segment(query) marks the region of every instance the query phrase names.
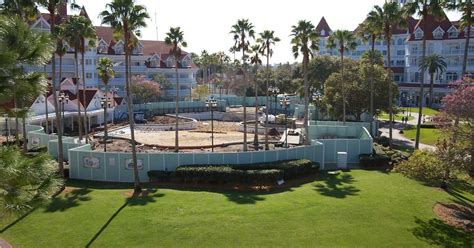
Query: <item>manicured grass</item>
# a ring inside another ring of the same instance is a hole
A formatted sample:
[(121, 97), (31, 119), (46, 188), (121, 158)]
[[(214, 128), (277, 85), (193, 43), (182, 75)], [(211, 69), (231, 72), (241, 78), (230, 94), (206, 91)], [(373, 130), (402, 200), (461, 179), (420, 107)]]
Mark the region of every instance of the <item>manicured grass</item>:
[[(55, 199), (49, 204), (36, 210), (2, 232), (0, 236), (18, 247), (83, 247), (90, 243), (92, 247), (302, 247), (322, 246), (327, 247), (378, 247), (382, 246), (401, 247), (427, 247), (435, 244), (443, 246), (470, 246), (474, 243), (473, 236), (447, 225), (436, 219), (432, 209), (436, 202), (454, 199), (473, 200), (472, 195), (459, 192), (452, 195), (435, 188), (428, 187), (400, 175), (374, 171), (355, 170), (337, 175), (320, 174), (315, 181), (283, 192), (273, 193), (259, 193), (190, 191), (169, 189), (152, 189), (147, 197), (127, 199), (130, 189), (103, 189), (96, 184), (86, 187), (87, 183), (73, 183), (78, 188)], [(4, 226), (13, 220), (0, 222)]]
[[(384, 112), (381, 112), (383, 113), (379, 115), (378, 118), (384, 120), (389, 120), (389, 114)], [(394, 118), (395, 120), (396, 121), (402, 122), (400, 121), (402, 121), (402, 117), (407, 117), (405, 116), (407, 115), (399, 113), (401, 114), (395, 114)], [(412, 116), (408, 116), (408, 120), (412, 120), (415, 118)]]
[[(421, 128), (420, 133), (420, 142), (424, 144), (432, 145), (436, 145), (437, 142), (439, 137), (440, 137), (441, 133), (438, 129), (434, 128)], [(416, 127), (413, 127), (409, 129), (405, 129), (403, 134), (406, 138), (411, 139), (415, 139), (416, 135)]]
[[(428, 107), (423, 107), (422, 112), (425, 115), (429, 116), (433, 116), (439, 113), (439, 111)], [(410, 110), (408, 111), (411, 111), (413, 113), (418, 113), (418, 107), (412, 107), (408, 109)], [(405, 109), (406, 112), (406, 108), (402, 108)]]

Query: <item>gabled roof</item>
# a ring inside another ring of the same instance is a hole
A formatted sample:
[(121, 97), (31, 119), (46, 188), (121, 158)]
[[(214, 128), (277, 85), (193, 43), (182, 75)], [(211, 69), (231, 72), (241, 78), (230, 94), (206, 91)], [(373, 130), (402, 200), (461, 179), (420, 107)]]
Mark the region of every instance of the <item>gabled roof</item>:
[[(418, 21), (413, 30), (415, 30), (411, 33), (409, 41), (417, 40), (421, 40), (419, 39), (415, 39), (415, 37), (414, 32), (418, 29), (422, 30), (424, 35), (425, 35), (427, 40), (435, 40), (433, 33), (439, 26), (444, 32), (442, 39), (449, 39), (447, 29), (448, 31), (452, 24), (449, 20), (447, 16), (444, 13), (444, 18), (440, 20), (438, 20), (432, 15), (428, 15), (424, 21), (423, 19), (418, 20)], [(426, 30), (423, 29), (425, 21), (426, 21)]]
[[(98, 89), (96, 88), (90, 88), (86, 89), (80, 89), (78, 93), (79, 101), (82, 105), (83, 107), (84, 105), (86, 109), (87, 108), (92, 100), (93, 100), (93, 98), (96, 94), (98, 91)], [(85, 105), (84, 102), (84, 93), (85, 95)]]
[[(323, 16), (316, 27), (315, 31), (317, 32), (320, 37), (328, 37), (332, 31), (328, 24), (326, 20)], [(321, 35), (321, 31), (323, 31), (324, 29), (324, 35)]]

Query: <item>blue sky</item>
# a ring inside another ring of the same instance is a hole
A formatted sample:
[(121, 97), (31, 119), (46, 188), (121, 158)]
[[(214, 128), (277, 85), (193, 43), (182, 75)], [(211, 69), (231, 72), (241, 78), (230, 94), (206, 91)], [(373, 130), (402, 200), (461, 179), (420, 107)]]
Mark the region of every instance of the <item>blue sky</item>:
[[(212, 52), (227, 51), (233, 44), (232, 37), (229, 33), (231, 26), (239, 19), (247, 17), (254, 25), (258, 33), (266, 29), (275, 30), (276, 35), (283, 40), (275, 46), (272, 63), (294, 61), (291, 51), (290, 38), (291, 25), (296, 24), (298, 20), (304, 19), (312, 21), (315, 26), (324, 15), (333, 30), (338, 29), (347, 29), (352, 30), (362, 21), (374, 5), (382, 5), (385, 0), (294, 0), (290, 1), (270, 0), (241, 0), (237, 1), (215, 0), (188, 0), (172, 1), (150, 0), (139, 0), (135, 2), (146, 6), (151, 18), (148, 22), (148, 26), (142, 33), (142, 39), (156, 39), (156, 25), (158, 29), (158, 39), (162, 40), (170, 27), (180, 26), (184, 32), (188, 46), (187, 51), (199, 53), (205, 49)], [(95, 25), (101, 25), (98, 15), (104, 8), (108, 0), (75, 0), (79, 4), (85, 6)], [(459, 13), (448, 13), (448, 17), (452, 20), (459, 19)], [(157, 18), (155, 27), (155, 12)]]

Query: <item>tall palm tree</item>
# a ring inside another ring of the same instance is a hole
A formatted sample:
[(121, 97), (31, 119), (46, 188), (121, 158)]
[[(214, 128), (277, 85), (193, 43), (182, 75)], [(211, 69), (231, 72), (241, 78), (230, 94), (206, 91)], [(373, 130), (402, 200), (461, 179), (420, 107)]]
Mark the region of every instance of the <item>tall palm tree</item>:
[[(108, 95), (108, 86), (109, 80), (115, 76), (115, 72), (113, 68), (113, 62), (110, 58), (104, 57), (103, 57), (99, 59), (96, 70), (97, 70), (98, 74), (98, 75), (101, 79), (103, 84), (104, 84), (104, 89), (106, 101), (105, 105), (106, 104), (108, 104), (109, 99), (106, 98), (108, 98), (107, 93)], [(106, 152), (107, 138), (108, 133), (107, 132), (107, 121), (108, 123), (107, 112), (108, 106), (104, 108), (104, 140), (103, 138), (104, 144), (104, 152)], [(113, 98), (109, 100), (113, 101)]]
[(342, 80), (341, 83), (341, 87), (343, 103), (343, 120), (344, 126), (346, 121), (346, 94), (344, 84), (344, 55), (346, 51), (350, 51), (355, 49), (357, 45), (355, 40), (357, 40), (351, 31), (345, 30), (337, 30), (329, 36), (327, 46), (329, 49), (333, 49), (337, 47), (339, 51), (341, 60), (341, 76)]
[(473, 5), (472, 0), (452, 0), (450, 1), (446, 1), (446, 7), (450, 10), (456, 10), (461, 13), (460, 24), (460, 28), (465, 30), (465, 44), (463, 61), (462, 72), (462, 77), (466, 76), (467, 59), (471, 34), (471, 27), (474, 22), (473, 9)]
[[(371, 51), (369, 52), (369, 56), (372, 57), (376, 56), (375, 45), (376, 40), (380, 38), (383, 31), (383, 27), (382, 18), (377, 11), (371, 11), (368, 15), (364, 22), (362, 23), (359, 35), (366, 41), (370, 40), (371, 46)], [(371, 73), (369, 78), (370, 82), (370, 103), (369, 110), (371, 118), (370, 127), (370, 131), (372, 134), (373, 127), (373, 123), (372, 119), (374, 115), (374, 81), (372, 73)], [(371, 61), (371, 65), (373, 68), (375, 64), (373, 60), (369, 60)]]
[(173, 28), (171, 27), (165, 39), (165, 43), (172, 46), (169, 53), (173, 57), (175, 64), (176, 89), (176, 96), (175, 113), (176, 117), (175, 130), (175, 152), (179, 152), (179, 139), (178, 135), (179, 131), (179, 117), (178, 119), (179, 113), (179, 93), (180, 89), (178, 69), (179, 63), (182, 53), (181, 47), (187, 47), (187, 43), (184, 39), (184, 33), (180, 29), (180, 27)]
[(2, 4), (0, 4), (0, 13), (2, 14), (6, 14), (18, 16), (22, 19), (28, 22), (29, 21), (34, 21), (38, 16), (40, 14), (35, 0), (4, 0)]
[[(395, 28), (406, 27), (405, 18), (399, 4), (395, 2), (386, 2), (382, 7), (378, 6), (375, 6), (374, 9), (369, 16), (378, 16), (382, 21), (383, 35), (387, 45), (387, 61), (386, 65), (389, 75), (392, 75), (391, 66), (391, 53), (392, 35)], [(393, 109), (392, 84), (389, 84), (388, 90), (389, 112), (389, 146), (392, 147)]]
[(129, 119), (131, 132), (132, 154), (132, 162), (134, 174), (134, 189), (135, 193), (141, 192), (140, 180), (138, 172), (136, 150), (136, 145), (134, 131), (134, 119), (132, 103), (132, 95), (130, 89), (130, 83), (131, 79), (130, 66), (131, 53), (133, 50), (136, 37), (140, 35), (139, 29), (146, 26), (145, 20), (149, 17), (144, 6), (135, 4), (133, 0), (114, 0), (106, 5), (107, 10), (102, 11), (100, 14), (103, 24), (108, 24), (112, 26), (116, 34), (121, 36), (124, 40), (125, 63), (126, 85), (127, 102)]
[[(80, 86), (78, 62), (78, 55), (81, 46), (81, 42), (80, 31), (84, 22), (84, 16), (73, 16), (65, 22), (65, 38), (67, 42), (74, 50), (75, 77), (76, 79), (76, 93), (79, 97)], [(81, 141), (83, 138), (83, 124), (84, 124), (81, 113), (81, 104), (79, 100), (77, 103), (78, 120), (79, 138)], [(84, 83), (83, 79), (81, 83)], [(61, 81), (62, 79), (58, 80)], [(87, 138), (86, 141), (87, 143)]]
[[(248, 19), (239, 19), (236, 24), (232, 25), (230, 33), (234, 36), (233, 37), (235, 43), (234, 46), (234, 51), (242, 51), (242, 64), (243, 74), (244, 81), (247, 80), (246, 72), (246, 68), (247, 64), (246, 63), (247, 57), (246, 53), (250, 51), (250, 44), (249, 39), (255, 39), (255, 34), (254, 27), (252, 23), (250, 23)], [(243, 123), (244, 127), (243, 146), (243, 150), (246, 151), (248, 150), (247, 143), (247, 133), (246, 98), (246, 90), (244, 91), (243, 106)], [(247, 87), (244, 88), (247, 89)]]
[[(441, 0), (412, 0), (404, 5), (403, 9), (405, 17), (408, 17), (417, 14), (420, 18), (421, 23), (422, 21), (422, 30), (425, 32), (428, 26), (426, 19), (428, 15), (432, 15), (437, 19), (442, 19), (445, 17), (444, 12), (442, 6)], [(425, 71), (423, 69), (420, 73), (420, 96), (418, 116), (416, 132), (415, 149), (419, 148), (420, 133), (420, 129), (421, 125), (423, 104), (424, 76)], [(426, 35), (423, 35), (422, 48), (422, 54), (421, 61), (424, 61), (426, 56)]]
[(264, 30), (263, 32), (258, 35), (260, 36), (257, 40), (261, 45), (261, 52), (266, 58), (266, 78), (265, 83), (266, 101), (265, 116), (266, 114), (265, 123), (265, 150), (269, 150), (268, 124), (268, 112), (270, 103), (269, 100), (269, 93), (267, 89), (269, 88), (269, 83), (271, 75), (270, 71), (269, 62), (270, 58), (273, 54), (273, 50), (272, 48), (276, 43), (280, 41), (280, 38), (276, 37), (273, 31), (268, 30)]
[(315, 31), (315, 26), (309, 21), (304, 20), (300, 20), (297, 25), (293, 25), (291, 33), (292, 38), (291, 42), (292, 44), (292, 51), (295, 58), (301, 53), (303, 57), (302, 65), (303, 67), (304, 93), (304, 117), (305, 139), (305, 144), (310, 144), (308, 129), (309, 94), (308, 67), (310, 56), (313, 56), (313, 51), (319, 50), (318, 44), (319, 40), (317, 33)]
[(447, 65), (443, 57), (439, 55), (435, 54), (433, 54), (424, 58), (421, 62), (419, 66), (419, 70), (422, 71), (427, 71), (430, 76), (430, 80), (429, 99), (429, 106), (432, 107), (433, 91), (434, 79), (435, 79), (434, 75), (436, 74), (438, 75), (443, 73), (446, 69)]
[(258, 122), (259, 124), (258, 117), (258, 79), (257, 81), (258, 68), (262, 63), (262, 61), (260, 57), (261, 51), (261, 46), (258, 44), (256, 44), (251, 46), (251, 48), (250, 63), (254, 65), (254, 80), (255, 102), (255, 117), (254, 138), (254, 146), (257, 151), (259, 146), (258, 137)]
[[(59, 107), (57, 94), (56, 70), (55, 51), (52, 51), (51, 66), (51, 77), (53, 98), (53, 102), (55, 110), (55, 120), (57, 129), (58, 143), (58, 147), (63, 147), (63, 143), (62, 138), (63, 134), (61, 128), (58, 128), (62, 126), (61, 114), (60, 116)], [(50, 14), (50, 18), (49, 22), (50, 26), (50, 33), (54, 35), (56, 28), (57, 14), (60, 7), (66, 5), (69, 0), (36, 0), (39, 5), (45, 7)], [(63, 149), (58, 149), (58, 165), (60, 174), (64, 176), (64, 160)]]
[[(65, 29), (66, 27), (64, 23), (58, 25), (55, 30), (56, 46), (56, 54), (58, 55), (59, 59), (59, 83), (61, 83), (62, 79), (62, 60), (67, 51), (66, 40), (65, 41), (66, 37)], [(48, 110), (47, 108), (48, 104), (47, 97), (45, 101), (46, 113), (46, 123), (48, 123)], [(55, 93), (54, 90), (53, 93)], [(63, 121), (65, 120), (60, 120)]]
[[(84, 104), (86, 104), (86, 88), (85, 65), (85, 54), (87, 47), (91, 47), (95, 46), (95, 42), (96, 34), (94, 26), (88, 18), (81, 16), (81, 24), (78, 32), (79, 40), (79, 51), (81, 54), (82, 79), (83, 99)], [(84, 126), (86, 143), (88, 143), (88, 135), (89, 123), (87, 113), (87, 106), (84, 106)]]

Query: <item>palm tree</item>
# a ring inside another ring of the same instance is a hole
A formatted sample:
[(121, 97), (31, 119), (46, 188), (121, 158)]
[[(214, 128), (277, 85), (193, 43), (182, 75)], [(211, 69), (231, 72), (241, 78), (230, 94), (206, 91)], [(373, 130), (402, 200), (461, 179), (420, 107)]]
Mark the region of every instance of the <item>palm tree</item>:
[[(59, 81), (61, 84), (62, 78), (62, 60), (67, 51), (66, 40), (65, 41), (66, 37), (65, 29), (66, 27), (64, 23), (57, 26), (56, 25), (55, 35), (54, 33), (56, 40), (56, 54), (58, 55), (59, 59)], [(46, 123), (48, 123), (48, 112), (47, 105), (48, 107), (47, 95), (46, 98), (45, 102), (46, 114)], [(47, 127), (46, 125), (47, 129), (48, 131), (48, 125)], [(54, 90), (53, 93), (55, 93)]]
[(146, 26), (145, 19), (149, 17), (144, 6), (135, 4), (133, 0), (114, 0), (106, 5), (107, 10), (102, 11), (100, 14), (103, 24), (109, 24), (113, 27), (116, 34), (122, 36), (124, 40), (126, 85), (127, 103), (131, 134), (132, 152), (132, 161), (134, 173), (134, 189), (135, 193), (141, 192), (141, 188), (140, 183), (137, 164), (136, 145), (134, 131), (134, 119), (132, 103), (132, 95), (130, 89), (130, 82), (131, 78), (130, 67), (131, 52), (133, 51), (134, 45), (136, 39), (135, 35), (140, 35), (139, 29)]
[[(234, 45), (234, 51), (242, 51), (242, 64), (243, 74), (244, 81), (247, 80), (246, 73), (246, 63), (247, 57), (246, 53), (250, 50), (250, 43), (248, 39), (250, 38), (255, 39), (255, 34), (254, 27), (252, 23), (250, 23), (248, 19), (239, 19), (236, 24), (232, 25), (230, 33), (233, 35)], [(247, 143), (247, 131), (246, 100), (246, 90), (244, 91), (243, 106), (243, 125), (244, 130), (243, 143), (243, 150), (246, 151), (248, 150)], [(247, 89), (247, 87), (244, 88)]]
[[(56, 70), (55, 51), (52, 51), (51, 66), (51, 77), (53, 98), (53, 102), (55, 110), (55, 120), (57, 129), (58, 143), (58, 147), (63, 147), (63, 143), (62, 138), (63, 134), (61, 128), (58, 128), (62, 126), (61, 114), (60, 116), (59, 107), (57, 94)], [(67, 4), (68, 0), (36, 0), (39, 5), (46, 8), (50, 15), (50, 21), (49, 19), (50, 27), (50, 33), (54, 35), (56, 28), (56, 20), (58, 9), (63, 5)], [(64, 176), (64, 160), (63, 149), (58, 149), (58, 160), (59, 172)]]
[(303, 56), (303, 63), (302, 61), (303, 69), (304, 91), (304, 106), (305, 104), (304, 113), (305, 142), (305, 144), (310, 144), (308, 129), (309, 94), (308, 67), (310, 56), (313, 56), (313, 51), (319, 50), (318, 44), (319, 40), (316, 32), (315, 31), (315, 26), (309, 21), (304, 20), (300, 20), (297, 25), (292, 26), (291, 36), (293, 37), (291, 41), (292, 45), (292, 51), (295, 58), (297, 58), (301, 52)]
[(429, 99), (429, 106), (432, 107), (433, 90), (434, 80), (435, 79), (434, 74), (442, 74), (446, 69), (447, 65), (443, 57), (439, 55), (435, 54), (433, 54), (424, 58), (421, 62), (419, 66), (419, 70), (422, 71), (427, 71), (430, 76), (430, 80)]
[[(3, 55), (7, 54), (11, 55), (13, 59), (12, 63), (3, 68), (7, 77), (0, 77), (0, 94), (1, 100), (13, 100), (14, 104), (14, 110), (16, 121), (16, 133), (19, 133), (18, 117), (22, 117), (23, 149), (26, 153), (27, 148), (26, 131), (26, 119), (29, 109), (28, 102), (42, 94), (46, 88), (46, 81), (43, 73), (36, 72), (34, 73), (26, 73), (23, 67), (24, 64), (41, 65), (45, 65), (53, 48), (50, 36), (48, 35), (31, 30), (25, 21), (18, 17), (13, 16), (11, 17), (4, 17), (0, 18), (0, 31), (1, 51)], [(17, 135), (17, 143), (19, 139)]]
[[(370, 11), (365, 21), (362, 23), (359, 35), (366, 41), (370, 40), (371, 46), (371, 50), (367, 56), (372, 57), (376, 56), (375, 45), (376, 40), (380, 38), (383, 31), (383, 27), (382, 18), (377, 11)], [(372, 134), (373, 124), (372, 119), (374, 115), (374, 81), (372, 73), (370, 75), (370, 103), (369, 110), (371, 118), (370, 127)], [(375, 64), (373, 60), (371, 60), (371, 65), (373, 68)], [(383, 57), (382, 60), (383, 63)]]
[(462, 77), (466, 76), (467, 56), (468, 56), (469, 46), (471, 35), (471, 27), (474, 22), (473, 9), (473, 5), (472, 0), (454, 0), (446, 1), (446, 7), (450, 10), (458, 10), (461, 14), (460, 24), (460, 28), (465, 30), (465, 44), (463, 61), (462, 72)]
[(261, 46), (257, 44), (251, 46), (251, 50), (250, 63), (254, 65), (254, 79), (255, 101), (255, 117), (254, 138), (254, 146), (257, 151), (258, 149), (259, 144), (258, 139), (258, 82), (257, 78), (258, 70), (258, 66), (262, 64), (262, 60), (260, 58), (261, 50)]
[[(392, 75), (391, 66), (391, 53), (392, 35), (393, 29), (399, 27), (403, 27), (406, 25), (404, 16), (399, 4), (395, 2), (386, 2), (383, 7), (377, 6), (374, 7), (374, 10), (369, 13), (369, 16), (376, 16), (379, 20), (381, 17), (383, 31), (383, 35), (387, 45), (387, 61), (386, 65), (389, 75)], [(392, 147), (393, 109), (392, 84), (389, 84), (388, 90), (389, 102), (389, 146)]]
[[(108, 104), (109, 99), (107, 99), (108, 89), (108, 84), (109, 80), (115, 76), (115, 72), (113, 68), (113, 62), (110, 58), (104, 57), (103, 57), (99, 59), (96, 70), (104, 85), (104, 89), (106, 101), (105, 105), (106, 104)], [(107, 121), (108, 123), (107, 112), (108, 106), (104, 108), (104, 139), (103, 137), (104, 145), (104, 152), (106, 152), (107, 138)]]
[(333, 49), (337, 47), (339, 51), (341, 59), (341, 77), (342, 79), (341, 83), (341, 87), (343, 103), (343, 120), (344, 126), (346, 121), (346, 94), (344, 84), (344, 53), (347, 51), (354, 50), (357, 45), (355, 41), (355, 37), (352, 32), (345, 30), (337, 30), (329, 36), (327, 46), (329, 49)]
[[(96, 34), (94, 26), (88, 18), (81, 16), (80, 17), (82, 25), (79, 26), (78, 34), (79, 38), (79, 51), (81, 54), (82, 79), (83, 97), (83, 101), (86, 105), (86, 96), (85, 92), (86, 88), (85, 65), (85, 61), (84, 57), (87, 47), (91, 47), (95, 46), (95, 42)], [(88, 135), (89, 123), (87, 113), (87, 106), (83, 106), (84, 108), (84, 126), (86, 143), (88, 143)], [(86, 43), (87, 40), (87, 45)]]
[[(444, 14), (443, 9), (440, 0), (412, 0), (404, 5), (403, 9), (405, 17), (408, 17), (417, 14), (420, 18), (421, 23), (422, 21), (422, 30), (426, 31), (428, 26), (426, 18), (430, 15), (432, 15), (437, 19), (444, 19)], [(425, 71), (421, 70), (420, 73), (420, 96), (418, 116), (416, 132), (415, 149), (419, 149), (420, 130), (422, 118), (424, 81), (424, 75)], [(421, 61), (424, 61), (426, 56), (426, 37), (427, 36), (423, 35), (422, 48), (422, 54)]]
[(269, 64), (270, 57), (273, 55), (273, 51), (272, 47), (278, 42), (280, 41), (280, 38), (276, 37), (273, 31), (268, 30), (264, 30), (263, 32), (259, 34), (261, 36), (257, 40), (261, 45), (261, 52), (266, 58), (266, 78), (265, 83), (266, 101), (265, 116), (266, 114), (265, 125), (265, 150), (269, 150), (268, 123), (268, 116), (269, 104), (270, 106), (268, 91), (270, 78), (271, 76)]
[(179, 125), (178, 123), (179, 121), (178, 117), (179, 113), (179, 94), (180, 88), (178, 71), (179, 61), (181, 57), (182, 53), (181, 47), (187, 47), (187, 43), (184, 40), (184, 33), (180, 30), (180, 26), (175, 28), (170, 28), (169, 32), (166, 34), (165, 43), (172, 46), (169, 53), (173, 57), (175, 64), (176, 89), (176, 103), (175, 110), (176, 114), (175, 133), (175, 152), (179, 152), (179, 139), (178, 135), (179, 129), (178, 131)]
[[(74, 50), (74, 54), (76, 86), (76, 93), (79, 97), (80, 85), (79, 75), (78, 60), (78, 53), (81, 46), (81, 42), (80, 31), (84, 22), (84, 16), (73, 16), (65, 22), (65, 38), (67, 42)], [(79, 100), (77, 103), (78, 120), (79, 138), (81, 141), (83, 138), (83, 121), (81, 113), (81, 104)], [(84, 84), (84, 79), (83, 82)], [(87, 143), (87, 138), (86, 141)]]
[(40, 13), (39, 12), (35, 0), (6, 0), (1, 4), (0, 5), (0, 13), (3, 14), (13, 15), (18, 16), (22, 19), (27, 22), (30, 21), (34, 21)]

